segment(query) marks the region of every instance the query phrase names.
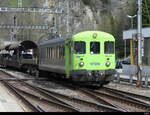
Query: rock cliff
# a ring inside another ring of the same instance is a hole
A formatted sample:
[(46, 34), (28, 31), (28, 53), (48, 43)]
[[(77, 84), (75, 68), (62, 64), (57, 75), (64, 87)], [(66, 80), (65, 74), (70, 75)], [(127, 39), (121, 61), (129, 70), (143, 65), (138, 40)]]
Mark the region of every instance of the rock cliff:
[[(135, 0), (70, 0), (69, 3), (69, 18), (67, 18), (67, 0), (49, 0), (49, 4), (54, 3), (61, 6), (62, 4), (66, 7), (64, 9), (65, 13), (64, 14), (55, 16), (55, 20), (57, 20), (57, 24), (56, 28), (58, 29), (60, 34), (66, 34), (67, 32), (67, 28), (66, 30), (67, 25), (67, 21), (69, 21), (69, 31), (71, 34), (74, 33), (85, 30), (100, 30), (108, 32), (113, 34), (118, 37), (121, 37), (122, 30), (124, 29), (128, 29), (130, 26), (129, 22), (130, 20), (125, 16), (128, 14), (132, 15), (135, 9)], [(53, 21), (49, 17), (48, 21), (51, 22)]]
[[(132, 15), (134, 13), (135, 9), (135, 0), (69, 0), (69, 7), (67, 9), (67, 2), (68, 0), (39, 0), (35, 1), (31, 0), (27, 0), (23, 2), (23, 7), (49, 7), (51, 8), (55, 7), (64, 9), (62, 14), (36, 14), (28, 13), (24, 14), (10, 13), (0, 13), (1, 18), (0, 19), (0, 23), (3, 24), (12, 24), (13, 22), (13, 16), (16, 15), (17, 17), (17, 22), (18, 24), (27, 25), (31, 24), (32, 25), (40, 25), (47, 24), (51, 27), (52, 27), (56, 28), (53, 30), (57, 30), (62, 36), (67, 34), (67, 31), (71, 34), (86, 30), (98, 30), (105, 31), (111, 33), (118, 38), (122, 38), (122, 30), (131, 28), (130, 27), (130, 20), (125, 16), (128, 14)], [(18, 35), (17, 35), (19, 40), (23, 40), (27, 39), (39, 41), (37, 40), (41, 38), (39, 37), (45, 34), (45, 32), (41, 32), (26, 30), (20, 30)], [(17, 6), (17, 4), (16, 0), (0, 0), (0, 6)], [(10, 30), (1, 30), (1, 38), (6, 40), (9, 39), (10, 35)], [(67, 24), (68, 26), (68, 31), (67, 28)]]

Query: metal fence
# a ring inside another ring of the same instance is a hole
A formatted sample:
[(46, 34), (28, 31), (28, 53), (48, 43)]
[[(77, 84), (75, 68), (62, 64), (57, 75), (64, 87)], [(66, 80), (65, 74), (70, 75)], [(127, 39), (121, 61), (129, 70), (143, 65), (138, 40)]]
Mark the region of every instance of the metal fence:
[[(122, 81), (128, 82), (132, 85), (136, 83), (137, 79), (137, 74), (138, 70), (137, 66), (133, 65), (123, 65), (123, 69), (121, 70), (117, 70), (116, 79), (116, 80), (119, 84), (121, 80)], [(150, 86), (150, 66), (142, 66), (142, 82), (143, 86), (147, 87)]]

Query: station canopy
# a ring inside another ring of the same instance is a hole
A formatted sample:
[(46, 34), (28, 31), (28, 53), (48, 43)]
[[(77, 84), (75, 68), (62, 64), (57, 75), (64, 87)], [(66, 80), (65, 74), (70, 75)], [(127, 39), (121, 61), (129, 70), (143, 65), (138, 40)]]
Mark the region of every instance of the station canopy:
[[(129, 30), (123, 31), (123, 39), (125, 40), (129, 39), (133, 39), (137, 38), (137, 30), (135, 29), (131, 30)], [(142, 37), (145, 38), (150, 38), (150, 27), (145, 27), (147, 28), (142, 28)]]

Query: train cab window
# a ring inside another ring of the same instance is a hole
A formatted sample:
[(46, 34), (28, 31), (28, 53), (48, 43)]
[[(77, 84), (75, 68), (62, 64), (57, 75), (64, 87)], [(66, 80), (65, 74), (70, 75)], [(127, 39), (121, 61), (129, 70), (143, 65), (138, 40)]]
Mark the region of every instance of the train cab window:
[(100, 42), (91, 42), (90, 45), (90, 53), (93, 54), (100, 54)]
[(109, 42), (105, 42), (105, 54), (114, 54), (115, 50), (115, 46), (114, 42), (108, 41)]
[(75, 42), (74, 45), (74, 53), (77, 54), (85, 54), (86, 52), (86, 43), (82, 41), (78, 41), (80, 42)]

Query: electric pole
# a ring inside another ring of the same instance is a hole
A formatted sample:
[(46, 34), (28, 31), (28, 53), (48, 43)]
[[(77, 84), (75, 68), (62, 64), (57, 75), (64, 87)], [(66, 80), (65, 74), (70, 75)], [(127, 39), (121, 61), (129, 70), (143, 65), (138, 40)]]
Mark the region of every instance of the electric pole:
[(22, 0), (18, 0), (18, 7), (22, 7)]
[(142, 83), (141, 85), (142, 79), (142, 0), (136, 0), (138, 1), (138, 5), (137, 18), (138, 16), (137, 20), (138, 24), (137, 31), (138, 45), (138, 70), (137, 83), (137, 87), (141, 87)]
[(67, 34), (69, 37), (70, 33), (70, 12), (69, 9), (70, 11), (69, 2), (70, 4), (69, 0), (67, 0)]
[[(131, 64), (134, 65), (135, 63), (133, 53), (133, 36), (132, 39), (130, 41), (130, 56)], [(136, 16), (138, 15), (132, 15), (134, 16), (128, 15), (126, 16), (131, 19), (131, 29), (134, 29), (134, 18), (138, 17)]]
[[(12, 28), (10, 34), (10, 41), (16, 41), (16, 36), (18, 29), (16, 28)], [(17, 17), (15, 15), (13, 18), (13, 26), (16, 27), (17, 25)]]

